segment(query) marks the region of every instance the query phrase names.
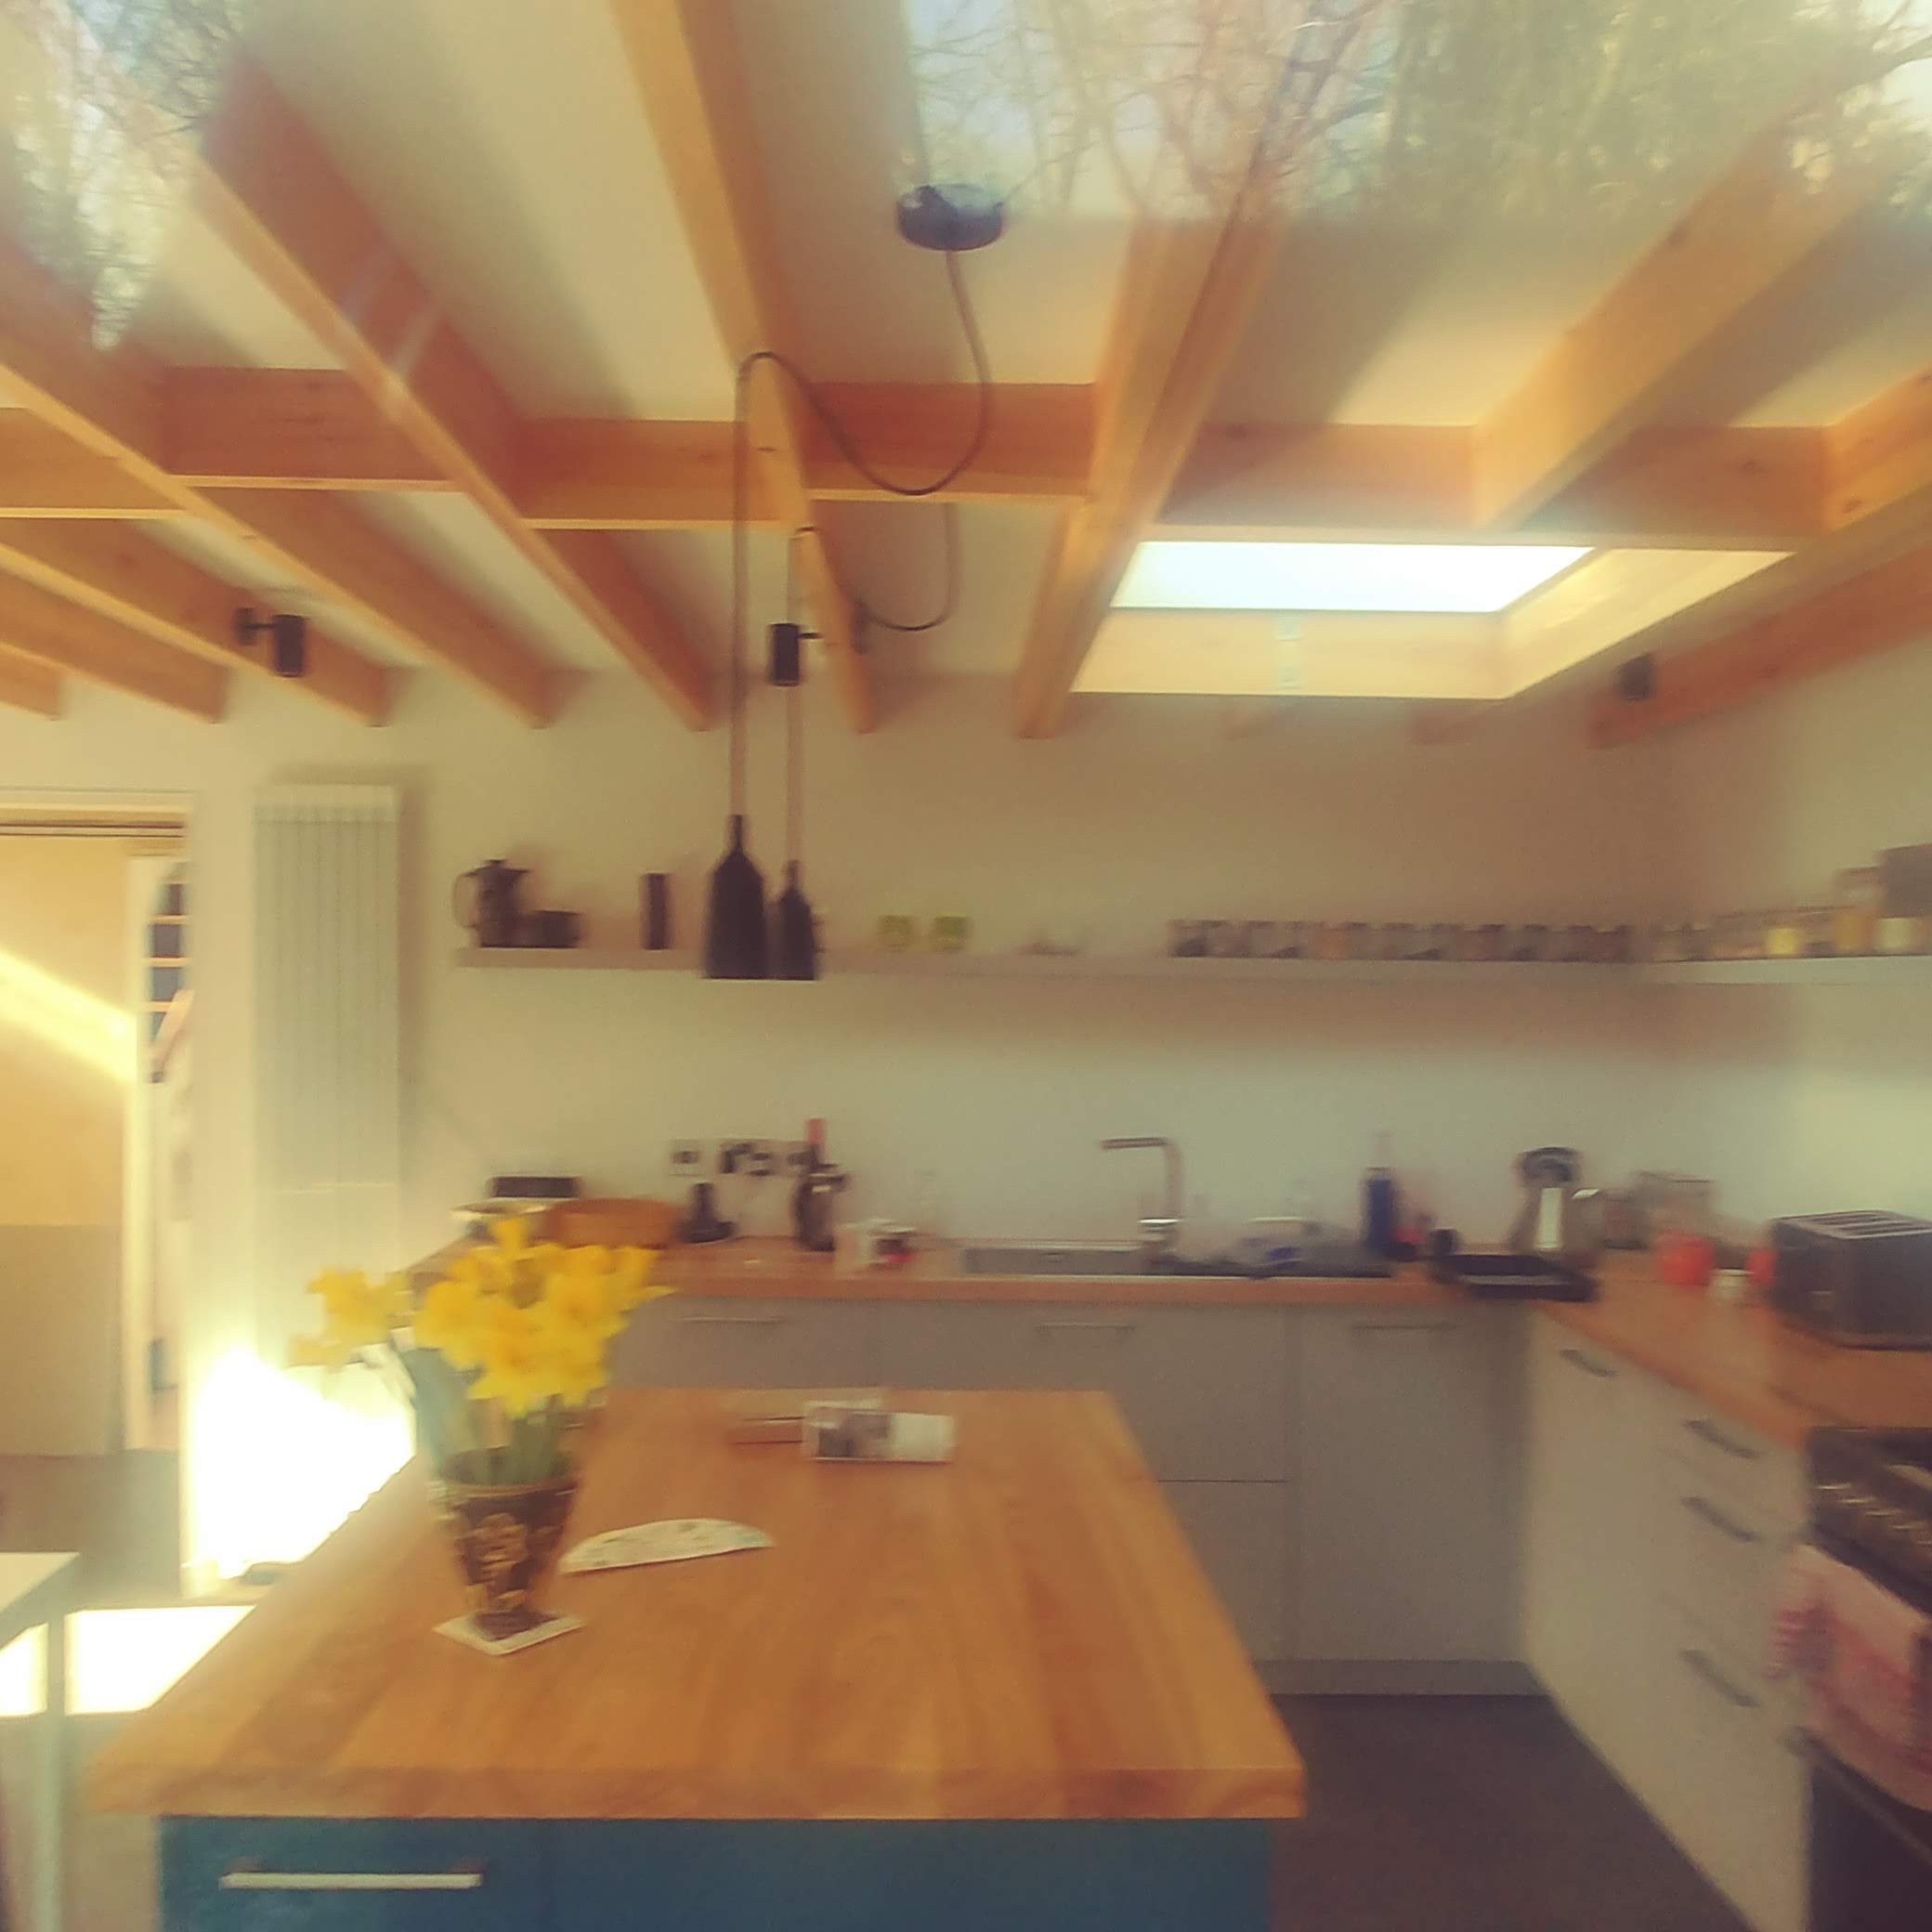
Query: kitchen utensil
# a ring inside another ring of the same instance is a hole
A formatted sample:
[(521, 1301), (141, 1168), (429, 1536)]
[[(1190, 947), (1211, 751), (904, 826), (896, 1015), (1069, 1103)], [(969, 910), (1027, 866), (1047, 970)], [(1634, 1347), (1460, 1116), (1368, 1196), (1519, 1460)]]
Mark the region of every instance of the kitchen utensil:
[(641, 881), (642, 922), (641, 941), (646, 950), (663, 952), (672, 946), (672, 931), (669, 875), (658, 872), (645, 874)]
[(524, 946), (547, 949), (568, 949), (575, 946), (581, 942), (581, 923), (580, 915), (569, 910), (543, 909), (524, 913), (517, 921), (516, 943)]
[(691, 1245), (710, 1244), (727, 1239), (737, 1234), (736, 1223), (720, 1219), (716, 1212), (713, 1185), (708, 1181), (699, 1181), (693, 1185), (688, 1208), (680, 1232), (682, 1241)]
[(1509, 1246), (1516, 1253), (1541, 1256), (1576, 1268), (1593, 1261), (1603, 1245), (1599, 1192), (1581, 1187), (1582, 1156), (1573, 1148), (1551, 1146), (1530, 1150), (1519, 1157), (1518, 1173), (1526, 1190), (1525, 1198), (1510, 1232)]
[(561, 1202), (548, 1209), (543, 1218), (545, 1237), (565, 1246), (634, 1247), (662, 1249), (677, 1241), (682, 1216), (674, 1204), (647, 1197), (594, 1197)]
[(510, 866), (499, 859), (493, 859), (458, 877), (452, 887), (452, 908), (459, 921), (470, 929), (476, 946), (490, 947), (511, 946), (519, 943), (518, 929), (522, 913), (517, 897), (521, 881), (529, 876), (528, 869)]

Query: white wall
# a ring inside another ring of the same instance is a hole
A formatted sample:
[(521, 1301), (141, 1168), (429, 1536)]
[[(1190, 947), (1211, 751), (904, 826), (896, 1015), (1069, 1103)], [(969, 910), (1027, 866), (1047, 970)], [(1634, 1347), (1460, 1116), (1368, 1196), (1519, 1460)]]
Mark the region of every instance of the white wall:
[[(503, 1168), (563, 1168), (600, 1189), (663, 1188), (664, 1146), (672, 1137), (795, 1136), (805, 1116), (823, 1113), (864, 1208), (904, 1207), (920, 1172), (933, 1170), (952, 1225), (987, 1233), (1123, 1230), (1154, 1175), (1091, 1144), (1103, 1132), (1168, 1131), (1186, 1147), (1193, 1190), (1227, 1215), (1309, 1205), (1345, 1216), (1377, 1129), (1464, 1228), (1498, 1233), (1511, 1206), (1510, 1156), (1523, 1145), (1573, 1138), (1607, 1176), (1653, 1159), (1666, 1044), (1658, 995), (1559, 989), (1521, 999), (1468, 988), (1429, 993), (853, 979), (811, 986), (711, 985), (682, 977), (459, 971), (448, 894), (458, 871), (493, 855), (537, 867), (542, 902), (584, 909), (594, 939), (633, 941), (638, 873), (675, 873), (681, 940), (694, 939), (703, 878), (723, 840), (724, 738), (669, 725), (634, 679), (597, 677), (553, 729), (532, 734), (438, 679), (415, 681), (393, 726), (370, 732), (278, 687), (239, 683), (229, 721), (205, 727), (102, 694), (82, 693), (66, 722), (0, 717), (0, 764), (10, 785), (183, 791), (191, 795), (197, 961), (197, 1293), (181, 1338), (190, 1463), (207, 1473), (236, 1455), (233, 1440), (197, 1430), (194, 1392), (238, 1349), (275, 1359), (296, 1311), (254, 1289), (247, 806), (255, 787), (290, 779), (384, 778), (405, 789), (406, 1246), (419, 1251), (445, 1238), (449, 1208)], [(833, 717), (829, 691), (811, 694), (807, 883), (834, 945), (862, 942), (881, 912), (968, 914), (981, 949), (1010, 949), (1045, 924), (1081, 929), (1096, 950), (1155, 950), (1170, 917), (1611, 919), (1652, 909), (1664, 833), (1659, 760), (1648, 751), (1581, 762), (1546, 717), (1449, 749), (1415, 748), (1401, 719), (1333, 708), (1232, 738), (1217, 703), (1091, 699), (1062, 739), (1022, 744), (1007, 730), (1003, 683), (958, 680), (889, 690), (885, 729), (856, 740)], [(754, 848), (773, 879), (781, 861), (777, 708), (768, 698), (757, 717)]]
[[(1869, 990), (1707, 988), (1672, 999), (1682, 1101), (1674, 1112), (1681, 1160), (1717, 1178), (1726, 1211), (1752, 1218), (1832, 1208), (1888, 1207), (1932, 1216), (1932, 1017), (1924, 987)], [(1866, 662), (1667, 738), (1669, 893), (1682, 907), (1707, 910), (1824, 902), (1839, 869), (1868, 863), (1882, 847), (1932, 840), (1932, 642)]]

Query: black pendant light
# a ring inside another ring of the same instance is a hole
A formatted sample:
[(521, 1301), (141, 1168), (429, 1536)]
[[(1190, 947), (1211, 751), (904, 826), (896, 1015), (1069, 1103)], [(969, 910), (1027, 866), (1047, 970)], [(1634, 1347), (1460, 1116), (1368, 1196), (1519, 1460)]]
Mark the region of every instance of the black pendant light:
[(733, 453), (732, 613), (729, 641), (729, 814), (727, 851), (711, 875), (703, 948), (703, 976), (721, 979), (764, 979), (770, 975), (764, 879), (746, 849), (743, 645), (748, 599), (744, 504), (747, 364), (738, 372)]
[(801, 886), (803, 816), (803, 729), (800, 705), (803, 667), (795, 609), (794, 538), (788, 548), (787, 623), (773, 626), (771, 680), (785, 687), (787, 735), (787, 808), (785, 888), (773, 905), (774, 977), (788, 980), (816, 980), (818, 951), (815, 917)]

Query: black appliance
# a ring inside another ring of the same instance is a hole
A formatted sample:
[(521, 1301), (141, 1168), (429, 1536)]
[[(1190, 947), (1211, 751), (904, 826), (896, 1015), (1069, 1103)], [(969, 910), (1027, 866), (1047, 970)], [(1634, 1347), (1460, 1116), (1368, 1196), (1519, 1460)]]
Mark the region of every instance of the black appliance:
[(1887, 1211), (1826, 1213), (1782, 1220), (1772, 1223), (1773, 1278), (1769, 1299), (1771, 1305), (1794, 1322), (1839, 1344), (1855, 1347), (1932, 1350), (1932, 1221)]
[(1482, 1252), (1449, 1250), (1432, 1255), (1429, 1272), (1438, 1282), (1460, 1288), (1479, 1299), (1508, 1300), (1535, 1299), (1572, 1303), (1587, 1302), (1599, 1299), (1599, 1289), (1593, 1275), (1564, 1262), (1541, 1256), (1511, 1252)]
[[(1808, 1746), (1811, 1765), (1809, 1875), (1811, 1932), (1920, 1932), (1932, 1924), (1932, 1812), (1905, 1805), (1812, 1740)], [(1827, 1429), (1813, 1431), (1808, 1450), (1812, 1532), (1821, 1547), (1920, 1608), (1932, 1612), (1932, 1430), (1894, 1431)]]

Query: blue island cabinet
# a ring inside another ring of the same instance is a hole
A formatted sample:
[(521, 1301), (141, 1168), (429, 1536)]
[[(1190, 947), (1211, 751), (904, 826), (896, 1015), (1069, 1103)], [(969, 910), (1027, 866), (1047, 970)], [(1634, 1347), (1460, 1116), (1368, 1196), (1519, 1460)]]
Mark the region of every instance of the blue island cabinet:
[(1252, 1821), (565, 1821), (166, 1819), (161, 1834), (163, 1932), (1264, 1932), (1274, 1825)]

